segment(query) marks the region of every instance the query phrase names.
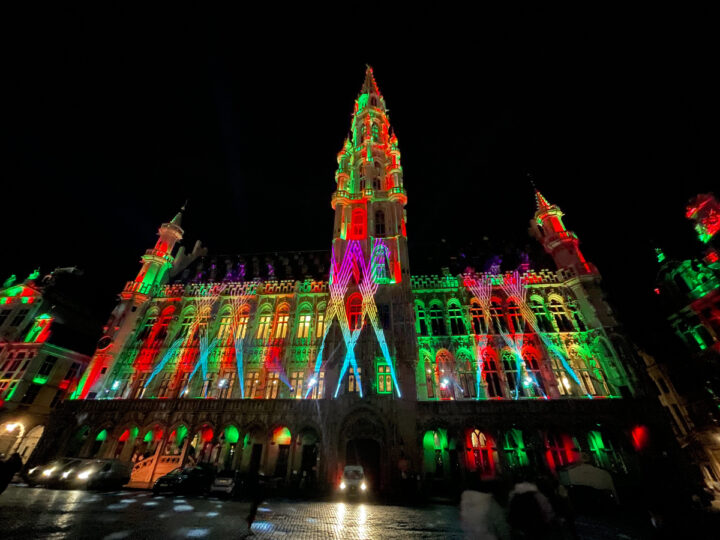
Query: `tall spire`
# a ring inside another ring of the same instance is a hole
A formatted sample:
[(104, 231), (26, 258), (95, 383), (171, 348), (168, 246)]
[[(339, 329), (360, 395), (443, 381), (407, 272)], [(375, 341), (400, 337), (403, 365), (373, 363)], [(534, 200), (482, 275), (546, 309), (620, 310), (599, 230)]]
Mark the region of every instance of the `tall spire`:
[(180, 210), (169, 223), (178, 227), (181, 227), (182, 216), (186, 209), (188, 201), (186, 201), (183, 205)]
[(373, 70), (370, 65), (366, 65), (365, 79), (361, 90), (361, 94), (368, 93), (366, 94), (374, 93), (380, 97), (382, 97), (381, 93), (374, 77)]
[(537, 208), (538, 211), (545, 211), (549, 210), (552, 206), (540, 192), (536, 187), (535, 192), (535, 196)]

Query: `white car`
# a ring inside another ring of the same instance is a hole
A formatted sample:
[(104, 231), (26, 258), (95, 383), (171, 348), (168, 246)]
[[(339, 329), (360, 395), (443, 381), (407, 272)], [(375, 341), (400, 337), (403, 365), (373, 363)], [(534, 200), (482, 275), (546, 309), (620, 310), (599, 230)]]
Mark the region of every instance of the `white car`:
[(366, 494), (369, 488), (367, 480), (362, 466), (353, 465), (349, 465), (344, 468), (338, 489), (340, 494), (357, 496)]

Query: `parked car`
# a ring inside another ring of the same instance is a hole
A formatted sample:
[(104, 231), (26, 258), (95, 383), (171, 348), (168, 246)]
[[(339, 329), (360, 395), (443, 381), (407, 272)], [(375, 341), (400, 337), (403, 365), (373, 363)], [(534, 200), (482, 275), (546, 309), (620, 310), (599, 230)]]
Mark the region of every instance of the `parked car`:
[(338, 488), (341, 495), (348, 496), (360, 496), (365, 495), (368, 491), (368, 483), (362, 466), (354, 465), (347, 465), (344, 469)]
[(233, 497), (240, 495), (244, 487), (244, 478), (238, 471), (230, 470), (226, 470), (218, 473), (215, 478), (210, 488), (210, 493), (222, 496)]
[(198, 465), (181, 469), (176, 469), (158, 479), (153, 486), (153, 493), (157, 493), (169, 491), (176, 493), (191, 494), (203, 493), (209, 490), (214, 478), (214, 469), (209, 466)]
[(74, 464), (69, 471), (71, 473), (65, 476), (65, 472), (61, 475), (60, 484), (64, 487), (72, 489), (119, 489), (130, 481), (131, 471), (131, 467), (129, 463), (125, 463), (115, 459), (97, 459), (95, 460), (82, 460), (82, 462)]
[(31, 486), (56, 486), (64, 474), (66, 479), (73, 468), (84, 461), (77, 458), (62, 458), (43, 465), (37, 466), (30, 469), (25, 476), (27, 483)]

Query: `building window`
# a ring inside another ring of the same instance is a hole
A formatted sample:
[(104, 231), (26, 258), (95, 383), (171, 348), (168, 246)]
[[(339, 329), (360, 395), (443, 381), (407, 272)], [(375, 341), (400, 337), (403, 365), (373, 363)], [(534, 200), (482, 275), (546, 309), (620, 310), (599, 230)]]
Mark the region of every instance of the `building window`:
[(452, 335), (462, 335), (466, 334), (466, 331), (463, 318), (463, 314), (460, 308), (457, 304), (450, 304), (448, 308), (448, 314), (450, 325)]
[(0, 309), (0, 327), (5, 324), (6, 320), (8, 319), (12, 309), (4, 308), (5, 309)]
[(454, 399), (454, 369), (452, 357), (449, 351), (443, 349), (439, 351), (436, 356), (436, 361), (438, 372), (440, 391), (440, 398), (446, 400)]
[(52, 409), (56, 407), (62, 400), (65, 392), (62, 390), (57, 390), (50, 404), (50, 408)]
[(237, 320), (236, 339), (245, 339), (249, 320), (249, 308), (245, 307), (243, 310)]
[(494, 451), (491, 439), (478, 429), (470, 431), (467, 442), (469, 443), (467, 450), (472, 470), (473, 470), (483, 477), (494, 475), (494, 462), (493, 457)]
[(151, 333), (151, 331), (155, 325), (157, 321), (157, 314), (153, 314), (149, 315), (140, 331), (137, 336), (137, 341), (143, 341), (149, 337)]
[[(357, 380), (355, 376), (355, 371), (350, 366), (348, 373), (349, 373), (348, 378), (348, 392), (352, 393), (356, 393), (360, 391), (361, 380)], [(357, 369), (357, 376), (361, 379), (361, 369), (359, 366)]]
[(135, 375), (135, 388), (133, 396), (133, 399), (139, 399), (143, 398), (146, 390), (145, 385), (148, 377), (148, 373), (140, 373)]
[(217, 337), (219, 344), (223, 345), (226, 344), (231, 336), (232, 322), (232, 315), (226, 312), (220, 319), (218, 333)]
[(559, 332), (574, 332), (574, 327), (568, 316), (564, 306), (561, 302), (556, 299), (552, 299), (549, 304), (549, 308)]
[(462, 397), (467, 399), (476, 398), (476, 383), (475, 374), (471, 367), (470, 362), (465, 359), (460, 359), (458, 362), (460, 370), (458, 376), (460, 385), (462, 389)]
[(191, 330), (193, 326), (194, 318), (191, 314), (187, 316), (183, 317), (178, 337), (184, 340), (190, 341), (193, 336), (190, 336)]
[(310, 397), (312, 399), (322, 399), (324, 396), (324, 386), (325, 372), (321, 371), (310, 379), (309, 384), (311, 388)]
[(311, 322), (312, 316), (308, 313), (304, 313), (299, 316), (299, 319), (297, 337), (300, 339), (305, 339), (309, 337), (310, 333)]
[(435, 305), (430, 307), (430, 318), (432, 333), (435, 336), (442, 336), (447, 335), (443, 313), (439, 307)]
[(420, 304), (416, 304), (415, 306), (417, 322), (418, 325), (417, 330), (420, 336), (428, 336), (428, 322), (426, 316), (425, 308)]
[(514, 398), (521, 397), (525, 397), (524, 389), (521, 378), (521, 373), (518, 369), (517, 361), (514, 354), (509, 351), (504, 351), (502, 354), (502, 361), (510, 397)]
[(24, 321), (27, 316), (29, 312), (29, 309), (25, 308), (18, 311), (16, 315), (12, 320), (10, 324), (11, 327), (16, 327), (20, 325)]
[(22, 399), (19, 403), (26, 404), (32, 404), (35, 400), (39, 393), (42, 388), (42, 385), (33, 383), (31, 383)]
[(156, 397), (160, 398), (164, 398), (168, 397), (168, 393), (170, 384), (172, 379), (172, 373), (163, 373), (160, 379), (160, 382), (156, 393)]
[(385, 215), (383, 211), (380, 210), (375, 213), (375, 236), (382, 237), (386, 235)]
[(245, 397), (250, 398), (259, 397), (260, 389), (260, 372), (250, 372), (246, 374), (245, 383)]
[(358, 293), (354, 293), (349, 297), (347, 304), (347, 310), (349, 325), (349, 329), (354, 330), (359, 329), (362, 325), (363, 321), (362, 312), (362, 296)]
[(503, 310), (501, 302), (497, 299), (493, 299), (491, 302), (490, 311), (496, 333), (507, 333)]
[(537, 298), (532, 298), (530, 301), (530, 307), (535, 316), (538, 331), (545, 333), (554, 332), (554, 329), (546, 311), (543, 301)]
[(537, 354), (533, 351), (526, 351), (523, 357), (524, 359), (526, 369), (530, 380), (527, 383), (527, 387), (528, 393), (538, 397), (544, 396), (546, 393), (540, 368)]
[(231, 397), (236, 378), (236, 374), (234, 371), (230, 371), (223, 374), (218, 381), (217, 388), (217, 394), (219, 399), (227, 399)]
[(352, 210), (351, 217), (351, 222), (349, 239), (355, 239), (360, 240), (366, 238), (366, 212), (364, 208), (356, 208)]
[(215, 373), (209, 373), (203, 381), (203, 385), (202, 385), (200, 397), (205, 398), (213, 397), (214, 385), (213, 385), (216, 375)]
[(392, 384), (391, 368), (386, 364), (378, 364), (377, 369), (377, 392), (380, 394), (387, 394), (392, 393), (393, 389)]
[(276, 399), (278, 394), (279, 384), (279, 374), (276, 372), (271, 372), (267, 374), (265, 387), (265, 391), (264, 395), (265, 399)]
[(318, 309), (317, 317), (316, 338), (320, 339), (323, 337), (325, 329), (325, 314), (323, 310)]
[(272, 321), (271, 315), (262, 315), (259, 317), (259, 321), (256, 335), (256, 339), (267, 339), (270, 334), (270, 329)]
[(296, 399), (300, 399), (304, 398), (303, 390), (304, 391), (303, 385), (304, 381), (304, 371), (295, 371), (291, 373), (290, 383), (291, 387), (292, 397)]
[(288, 330), (289, 316), (287, 307), (281, 307), (277, 315), (277, 320), (274, 337), (277, 339), (282, 339), (286, 338)]
[(503, 397), (501, 382), (497, 361), (490, 351), (485, 350), (482, 354), (483, 358), (483, 377), (486, 385), (487, 397), (494, 398)]
[(507, 303), (507, 311), (510, 322), (511, 327), (511, 331), (515, 333), (524, 333), (525, 322), (520, 312), (520, 308), (515, 300), (509, 300)]
[(44, 377), (48, 377), (50, 374), (57, 360), (57, 357), (51, 355), (47, 355), (45, 359), (38, 372), (37, 371), (37, 376)]
[(425, 360), (425, 372), (427, 395), (428, 398), (435, 398), (435, 380), (432, 369), (430, 360)]
[(473, 331), (475, 335), (480, 335), (487, 334), (487, 327), (485, 319), (482, 308), (479, 302), (473, 300), (471, 304), (470, 311), (471, 318)]

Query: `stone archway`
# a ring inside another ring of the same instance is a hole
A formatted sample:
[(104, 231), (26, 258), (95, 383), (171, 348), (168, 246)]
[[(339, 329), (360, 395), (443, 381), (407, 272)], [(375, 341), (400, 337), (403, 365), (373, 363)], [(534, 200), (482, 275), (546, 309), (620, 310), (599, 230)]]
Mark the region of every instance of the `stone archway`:
[(387, 451), (386, 429), (380, 417), (372, 411), (367, 409), (362, 409), (349, 414), (343, 422), (340, 432), (338, 452), (339, 460), (337, 474), (338, 479), (345, 465), (362, 465), (371, 485), (376, 490), (381, 490), (389, 485), (390, 477), (390, 466)]

